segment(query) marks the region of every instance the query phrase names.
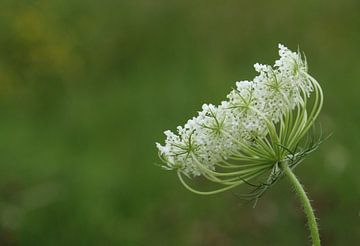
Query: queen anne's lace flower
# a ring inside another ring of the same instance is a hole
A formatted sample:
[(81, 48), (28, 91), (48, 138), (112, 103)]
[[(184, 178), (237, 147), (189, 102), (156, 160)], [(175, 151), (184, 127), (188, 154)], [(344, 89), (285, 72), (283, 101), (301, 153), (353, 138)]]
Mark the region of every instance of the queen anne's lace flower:
[[(322, 104), (322, 92), (318, 83), (307, 72), (307, 64), (300, 54), (292, 51), (280, 44), (279, 49), (280, 60), (275, 61), (274, 66), (264, 65), (256, 63), (254, 67), (258, 74), (252, 81), (242, 81), (236, 82), (236, 87), (227, 96), (228, 101), (223, 101), (220, 105), (204, 104), (197, 116), (191, 119), (183, 126), (177, 126), (177, 134), (170, 131), (165, 131), (166, 138), (165, 145), (156, 144), (165, 169), (170, 170), (177, 170), (179, 176), (184, 185), (193, 191), (182, 179), (181, 174), (185, 174), (189, 178), (201, 175), (211, 181), (226, 186), (214, 192), (225, 190), (243, 183), (247, 180), (261, 175), (270, 170), (276, 173), (277, 163), (300, 155), (296, 151), (301, 140), (313, 124), (320, 111)], [(309, 113), (307, 112), (308, 98), (315, 91), (315, 100)], [(206, 192), (197, 192), (206, 194)]]

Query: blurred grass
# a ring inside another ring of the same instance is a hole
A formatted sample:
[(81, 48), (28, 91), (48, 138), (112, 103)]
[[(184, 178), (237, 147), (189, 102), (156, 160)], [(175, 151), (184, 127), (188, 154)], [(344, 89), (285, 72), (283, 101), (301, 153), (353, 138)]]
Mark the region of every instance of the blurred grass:
[(360, 4), (357, 0), (331, 1), (166, 1), (162, 0), (108, 1), (18, 1), (1, 0), (0, 18), (0, 245), (309, 245), (304, 216), (286, 180), (279, 182), (259, 203), (254, 210), (251, 205), (245, 205), (234, 195), (235, 191), (212, 197), (202, 197), (191, 194), (182, 188), (174, 174), (165, 172), (152, 164), (158, 162), (154, 142), (164, 140), (162, 132), (168, 128), (173, 129), (195, 113), (203, 102), (219, 103), (233, 85), (233, 81), (254, 77), (252, 66), (255, 62), (272, 63), (277, 56), (277, 43), (281, 42), (293, 49), (300, 47), (307, 55), (311, 72), (322, 84), (325, 95), (325, 104), (321, 119), (324, 129), (335, 134), (296, 171), (309, 192), (320, 220), (320, 229), (324, 245), (356, 245), (360, 240), (360, 184), (358, 176), (360, 170), (356, 157), (360, 144), (359, 82)]

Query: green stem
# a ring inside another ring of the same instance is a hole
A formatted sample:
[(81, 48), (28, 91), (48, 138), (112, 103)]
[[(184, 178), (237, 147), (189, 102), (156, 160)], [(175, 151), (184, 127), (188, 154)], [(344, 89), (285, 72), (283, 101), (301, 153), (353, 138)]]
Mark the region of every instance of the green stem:
[(281, 162), (280, 165), (286, 175), (287, 175), (294, 187), (296, 192), (297, 193), (304, 208), (305, 213), (308, 221), (309, 228), (311, 233), (312, 243), (313, 246), (320, 246), (320, 240), (318, 228), (316, 220), (313, 209), (312, 209), (309, 198), (307, 197), (306, 193), (303, 188), (303, 187), (295, 175), (286, 163)]

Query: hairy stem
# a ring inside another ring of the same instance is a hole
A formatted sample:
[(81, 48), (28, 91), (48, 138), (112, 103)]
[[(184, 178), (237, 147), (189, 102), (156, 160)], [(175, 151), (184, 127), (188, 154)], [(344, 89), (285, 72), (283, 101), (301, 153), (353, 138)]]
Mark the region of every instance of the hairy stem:
[(317, 224), (313, 209), (310, 203), (310, 201), (306, 194), (306, 193), (303, 187), (295, 175), (286, 163), (282, 162), (281, 161), (280, 165), (286, 175), (290, 180), (294, 187), (296, 192), (299, 197), (304, 209), (308, 222), (309, 228), (311, 233), (312, 243), (313, 246), (320, 246), (320, 238)]

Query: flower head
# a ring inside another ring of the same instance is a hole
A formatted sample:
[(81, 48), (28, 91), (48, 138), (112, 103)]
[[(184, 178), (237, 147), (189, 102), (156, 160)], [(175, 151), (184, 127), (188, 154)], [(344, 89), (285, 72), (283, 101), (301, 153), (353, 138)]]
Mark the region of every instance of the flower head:
[[(156, 144), (165, 169), (170, 170), (176, 170), (181, 181), (191, 191), (202, 194), (213, 194), (248, 182), (248, 180), (268, 174), (264, 180), (268, 183), (274, 183), (283, 172), (279, 169), (279, 162), (288, 162), (290, 166), (294, 166), (301, 162), (302, 158), (317, 145), (304, 143), (304, 137), (314, 123), (321, 110), (323, 98), (321, 88), (317, 81), (308, 74), (306, 61), (299, 52), (293, 52), (280, 43), (279, 48), (280, 57), (273, 66), (256, 63), (254, 67), (258, 74), (252, 81), (236, 81), (236, 88), (227, 95), (227, 99), (217, 106), (210, 104), (204, 104), (197, 116), (191, 119), (183, 126), (178, 126), (176, 134), (170, 131), (165, 131), (166, 139), (164, 145)], [(183, 179), (182, 175), (192, 178), (202, 176), (210, 181), (222, 185), (219, 189), (207, 192), (201, 192), (190, 187)], [(309, 103), (308, 99), (312, 94), (316, 98)]]

